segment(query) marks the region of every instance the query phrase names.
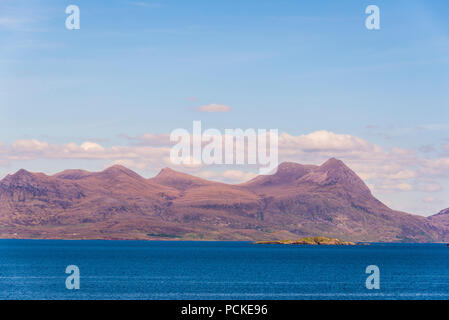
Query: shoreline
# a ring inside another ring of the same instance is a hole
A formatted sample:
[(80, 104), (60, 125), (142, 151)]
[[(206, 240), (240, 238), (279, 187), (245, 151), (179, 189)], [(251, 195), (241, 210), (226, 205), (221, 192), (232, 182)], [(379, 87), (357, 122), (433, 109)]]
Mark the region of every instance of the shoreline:
[(321, 244), (292, 244), (276, 243), (280, 241), (264, 241), (242, 240), (199, 240), (179, 239), (175, 240), (167, 239), (101, 239), (97, 238), (87, 239), (77, 239), (55, 238), (0, 238), (0, 241), (5, 240), (32, 241), (84, 241), (82, 242), (93, 241), (112, 242), (116, 241), (127, 242), (174, 242), (200, 242), (206, 243), (210, 242), (221, 243), (240, 243), (263, 244), (289, 246), (335, 246), (339, 247), (343, 246), (345, 247), (358, 246), (381, 245), (385, 244), (392, 245), (408, 245), (406, 244), (415, 245), (422, 245), (431, 244), (449, 246), (449, 244), (445, 242), (379, 242), (375, 241), (371, 242), (365, 241), (357, 242), (353, 245), (343, 245)]

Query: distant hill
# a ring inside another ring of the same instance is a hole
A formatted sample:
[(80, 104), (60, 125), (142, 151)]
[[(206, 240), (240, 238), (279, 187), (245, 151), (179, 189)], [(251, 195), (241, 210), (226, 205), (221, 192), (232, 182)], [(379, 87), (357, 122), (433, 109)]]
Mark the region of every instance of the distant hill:
[(113, 166), (101, 172), (91, 172), (80, 170), (67, 170), (52, 176), (21, 170), (0, 180), (0, 238), (108, 239), (192, 239), (237, 240), (279, 240), (303, 237), (323, 236), (342, 239), (346, 241), (396, 241), (423, 242), (446, 241), (449, 237), (449, 223), (435, 216), (429, 219), (392, 210), (375, 198), (362, 180), (340, 160), (331, 159), (320, 166), (282, 163), (274, 175), (262, 175), (240, 185), (233, 185), (210, 181), (166, 168), (153, 178), (147, 179), (122, 166)]

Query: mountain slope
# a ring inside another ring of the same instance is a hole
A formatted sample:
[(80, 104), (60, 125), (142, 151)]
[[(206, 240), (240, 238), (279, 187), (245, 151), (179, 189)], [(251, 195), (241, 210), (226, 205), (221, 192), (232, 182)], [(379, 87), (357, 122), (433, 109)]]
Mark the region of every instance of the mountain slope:
[(165, 186), (173, 188), (182, 191), (195, 187), (208, 186), (219, 184), (220, 183), (213, 182), (187, 174), (175, 171), (169, 168), (165, 168), (160, 171), (160, 173), (155, 177), (147, 180), (156, 184)]
[(325, 236), (354, 241), (441, 241), (447, 239), (447, 229), (440, 221), (394, 211), (376, 199), (362, 180), (342, 162), (336, 159), (332, 159), (319, 166), (282, 163), (274, 175), (259, 176), (243, 184), (235, 185), (214, 182), (165, 168), (155, 178), (146, 179), (123, 166), (114, 166), (101, 172), (91, 172), (79, 170), (67, 170), (52, 176), (21, 170), (0, 180), (0, 238), (48, 238), (153, 239), (167, 238), (190, 239), (245, 240), (262, 240), (291, 239), (308, 236)]
[[(289, 225), (297, 234), (311, 235), (322, 234), (328, 236), (350, 239), (373, 241), (433, 241), (441, 238), (441, 228), (434, 226), (427, 218), (394, 211), (386, 206), (374, 197), (369, 189), (357, 175), (342, 162), (336, 159), (331, 159), (322, 165), (317, 167), (291, 164), (281, 164), (279, 170), (274, 176), (260, 177), (242, 185), (262, 197), (266, 205), (264, 209), (265, 219), (276, 223), (281, 215), (284, 226)], [(256, 183), (264, 179), (270, 179), (270, 183)]]
[(32, 173), (22, 170), (13, 175), (8, 176), (0, 182), (0, 226), (4, 226), (5, 230), (17, 230), (13, 233), (21, 233), (25, 237), (66, 237), (85, 229), (86, 237), (108, 238), (113, 226), (129, 225), (131, 229), (135, 229), (143, 221), (159, 220), (161, 212), (165, 211), (168, 200), (177, 195), (178, 191), (166, 187), (152, 184), (132, 171), (120, 166), (115, 166), (98, 173), (81, 172), (77, 170), (64, 172), (53, 176), (37, 173)]
[(449, 208), (448, 208), (439, 212), (439, 213), (429, 217), (429, 219), (433, 222), (438, 224), (443, 225), (449, 228)]

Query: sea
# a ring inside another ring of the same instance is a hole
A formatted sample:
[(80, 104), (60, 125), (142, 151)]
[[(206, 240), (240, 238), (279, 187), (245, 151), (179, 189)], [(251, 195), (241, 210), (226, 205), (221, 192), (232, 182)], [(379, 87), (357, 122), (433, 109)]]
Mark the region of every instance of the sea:
[[(361, 300), (385, 299), (389, 300), (430, 299), (449, 299), (449, 248), (444, 244), (398, 244), (372, 243), (368, 245), (350, 246), (261, 245), (249, 242), (195, 241), (139, 241), (0, 240), (0, 299), (90, 299), (201, 300), (228, 300), (233, 299), (248, 300)], [(79, 280), (79, 288), (73, 285)]]

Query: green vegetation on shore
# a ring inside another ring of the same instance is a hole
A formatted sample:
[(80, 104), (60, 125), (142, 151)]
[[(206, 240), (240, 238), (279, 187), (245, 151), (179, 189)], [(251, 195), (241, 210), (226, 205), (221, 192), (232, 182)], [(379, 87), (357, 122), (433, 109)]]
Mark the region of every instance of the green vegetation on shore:
[(295, 240), (281, 240), (267, 241), (263, 241), (253, 242), (256, 244), (277, 244), (298, 245), (357, 245), (355, 244), (357, 243), (351, 242), (342, 241), (336, 238), (318, 237), (304, 237), (306, 238), (302, 238)]

